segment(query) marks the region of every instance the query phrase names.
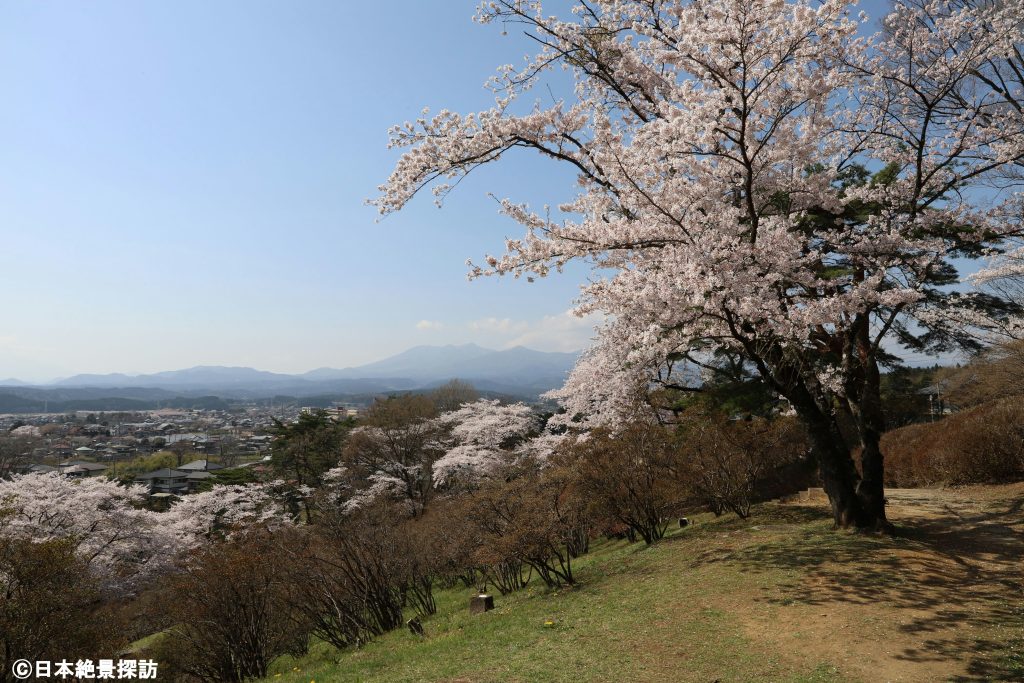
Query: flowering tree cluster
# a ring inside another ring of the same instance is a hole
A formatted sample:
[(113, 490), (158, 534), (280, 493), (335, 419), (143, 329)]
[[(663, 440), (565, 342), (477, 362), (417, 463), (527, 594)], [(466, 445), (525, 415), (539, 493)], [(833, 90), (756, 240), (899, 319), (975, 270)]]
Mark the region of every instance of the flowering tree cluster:
[(569, 433), (564, 431), (556, 432), (546, 428), (543, 432), (532, 436), (519, 444), (517, 448), (518, 455), (522, 458), (531, 460), (541, 465), (545, 464), (556, 452), (567, 444), (570, 437)]
[(437, 415), (423, 397), (402, 397), (380, 402), (372, 408), (365, 424), (354, 429), (349, 436), (341, 463), (324, 475), (328, 497), (341, 500), (346, 509), (353, 511), (385, 498), (405, 500), (413, 514), (421, 513), (435, 488), (450, 488), (456, 484), (476, 481), (501, 467), (526, 457), (543, 461), (553, 450), (562, 437), (546, 432), (539, 433), (540, 419), (533, 409), (522, 403), (503, 405), (498, 400), (478, 399)]
[(127, 487), (103, 478), (72, 479), (56, 473), (15, 475), (10, 480), (0, 480), (0, 535), (38, 542), (61, 540), (72, 543), (79, 558), (110, 587), (132, 588), (155, 575), (169, 570), (183, 559), (187, 553), (212, 539), (229, 537), (233, 531), (258, 525), (287, 523), (271, 485), (215, 486), (212, 490), (185, 497), (166, 512), (155, 512), (142, 507), (148, 494), (144, 487), (133, 485)]
[[(292, 493), (292, 487), (286, 487), (282, 481), (275, 481), (264, 484), (229, 485), (216, 485), (208, 491), (187, 496), (175, 503), (167, 513), (153, 513), (156, 522), (167, 525), (174, 537), (176, 545), (183, 549), (192, 549), (210, 540), (230, 538), (234, 532), (260, 526), (274, 527), (291, 523), (291, 517), (286, 514), (282, 502), (282, 493)], [(301, 493), (305, 496), (312, 494), (310, 489), (302, 488)]]
[(74, 543), (77, 555), (94, 571), (112, 580), (142, 575), (161, 562), (163, 534), (157, 539), (151, 533), (150, 513), (140, 508), (147, 491), (141, 486), (124, 487), (112, 481), (100, 478), (89, 478), (79, 481), (54, 473), (15, 476), (0, 483), (0, 533), (37, 542), (64, 539)]
[[(574, 168), (580, 189), (553, 214), (504, 199), (501, 210), (526, 228), (523, 238), (507, 240), (505, 254), (471, 266), (471, 275), (503, 274), (544, 276), (577, 258), (595, 264), (595, 278), (583, 291), (578, 312), (607, 314), (596, 346), (584, 356), (557, 398), (594, 425), (614, 425), (633, 412), (654, 382), (680, 390), (699, 390), (676, 370), (682, 363), (700, 367), (716, 351), (735, 354), (772, 389), (790, 402), (807, 428), (838, 525), (888, 529), (882, 487), (880, 367), (897, 362), (900, 350), (935, 351), (974, 346), (976, 332), (1005, 325), (1015, 307), (990, 293), (957, 291), (953, 258), (987, 255), (1020, 234), (1020, 168), (1024, 155), (1023, 5), (983, 0), (898, 0), (877, 35), (860, 36), (868, 18), (854, 15), (851, 0), (697, 0), (655, 3), (638, 0), (589, 0), (577, 3), (569, 19), (552, 17), (538, 0), (495, 0), (483, 3), (478, 20), (522, 24), (541, 49), (522, 69), (503, 67), (493, 82), (498, 104), (488, 111), (463, 116), (447, 110), (392, 129), (391, 146), (406, 149), (376, 203), (382, 214), (397, 210), (428, 185), (441, 200), (454, 180), (521, 147)], [(519, 115), (514, 105), (558, 66), (573, 73), (577, 87), (570, 98)], [(839, 425), (840, 415), (852, 420), (863, 453), (858, 473)], [(996, 183), (1002, 192), (975, 190)]]
[(439, 417), (438, 422), (449, 431), (452, 444), (443, 455), (433, 465), (433, 474), (435, 485), (446, 485), (458, 478), (476, 479), (489, 473), (521, 454), (517, 449), (538, 426), (537, 416), (530, 407), (522, 403), (503, 405), (497, 400), (481, 399)]
[(413, 516), (420, 514), (429, 500), (432, 490), (432, 466), (441, 451), (440, 434), (435, 405), (427, 396), (402, 396), (376, 402), (369, 410), (362, 425), (352, 430), (343, 449), (340, 467), (327, 472), (324, 477), (336, 486), (343, 484), (351, 491), (348, 507), (357, 507), (383, 496), (387, 496), (404, 500)]

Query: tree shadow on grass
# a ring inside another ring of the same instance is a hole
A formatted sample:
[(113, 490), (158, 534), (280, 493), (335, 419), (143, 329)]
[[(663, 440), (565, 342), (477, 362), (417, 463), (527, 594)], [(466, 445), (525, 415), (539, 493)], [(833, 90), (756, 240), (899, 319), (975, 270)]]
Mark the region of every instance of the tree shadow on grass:
[[(1022, 580), (1024, 534), (1013, 526), (1020, 523), (1023, 500), (1002, 503), (998, 509), (975, 515), (949, 506), (933, 508), (925, 519), (912, 518), (900, 527), (897, 539), (832, 531), (826, 526), (807, 523), (829, 520), (827, 511), (808, 507), (779, 508), (768, 522), (747, 523), (748, 542), (738, 549), (707, 549), (693, 560), (694, 567), (724, 561), (745, 571), (792, 570), (799, 577), (778, 587), (782, 593), (764, 599), (771, 604), (825, 606), (845, 603), (914, 613), (898, 628), (916, 642), (913, 647), (905, 647), (896, 657), (913, 662), (967, 662), (967, 674), (950, 680), (967, 682), (1024, 680), (1024, 642), (1010, 634), (1024, 632), (1024, 596)], [(759, 544), (758, 528), (769, 538)], [(1006, 636), (995, 637), (1002, 630)]]

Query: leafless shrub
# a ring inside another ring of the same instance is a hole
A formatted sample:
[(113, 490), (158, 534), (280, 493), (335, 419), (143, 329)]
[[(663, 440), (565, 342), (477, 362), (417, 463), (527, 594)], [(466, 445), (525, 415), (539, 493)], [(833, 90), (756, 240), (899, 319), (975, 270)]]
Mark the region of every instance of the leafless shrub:
[(198, 556), (184, 573), (172, 580), (165, 608), (175, 624), (157, 646), (156, 657), (180, 680), (237, 682), (266, 676), (268, 664), (276, 657), (283, 654), (304, 654), (312, 624), (292, 608), (289, 596), (293, 586), (289, 563), (281, 558), (279, 539), (264, 532), (211, 547)]
[(0, 681), (14, 681), (11, 666), (17, 659), (58, 661), (64, 659), (111, 657), (125, 644), (111, 612), (103, 603), (99, 585), (76, 555), (74, 545), (66, 541), (50, 541), (38, 543), (26, 540), (0, 539)]
[(774, 470), (802, 456), (806, 450), (806, 439), (798, 421), (786, 418), (766, 419), (730, 420), (716, 414), (703, 414), (689, 417), (680, 428), (684, 455), (680, 460), (681, 476), (697, 497), (708, 505), (716, 515), (731, 510), (743, 519), (749, 516), (752, 502), (756, 499), (757, 484)]
[(571, 490), (571, 480), (554, 470), (543, 470), (530, 464), (510, 469), (504, 479), (494, 478), (466, 496), (464, 514), (473, 531), (480, 540), (475, 554), (478, 563), (501, 590), (513, 589), (527, 580), (518, 581), (524, 565), (533, 570), (549, 588), (575, 583), (572, 567), (574, 537), (577, 531), (579, 509)]
[(680, 503), (683, 494), (678, 477), (678, 451), (669, 432), (661, 425), (636, 422), (616, 434), (599, 430), (569, 449), (563, 458), (566, 466), (572, 469), (582, 497), (587, 501), (592, 515), (607, 529), (622, 524), (649, 545), (663, 537), (668, 525), (667, 519)]
[(1019, 397), (1024, 395), (1024, 340), (1015, 340), (990, 347), (967, 365), (949, 374), (946, 384), (946, 400), (962, 408), (972, 407), (988, 402), (1010, 397)]
[(886, 485), (908, 487), (947, 484), (994, 483), (1013, 481), (1024, 478), (1024, 408), (1015, 397), (982, 404), (932, 423), (917, 424), (890, 431), (882, 437), (882, 447), (887, 460)]

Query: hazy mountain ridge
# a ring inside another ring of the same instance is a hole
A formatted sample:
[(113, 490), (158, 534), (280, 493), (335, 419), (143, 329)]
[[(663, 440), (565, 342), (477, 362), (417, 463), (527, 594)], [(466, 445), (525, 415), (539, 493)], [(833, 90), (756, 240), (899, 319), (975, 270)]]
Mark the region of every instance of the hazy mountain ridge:
[(406, 377), (413, 378), (434, 377), (457, 371), (469, 362), (501, 352), (486, 349), (475, 344), (431, 346), (417, 346), (385, 359), (360, 366), (341, 369), (320, 368), (299, 376), (311, 379), (344, 379), (374, 377)]
[(328, 393), (356, 394), (423, 389), (457, 378), (474, 383), (479, 389), (531, 397), (561, 385), (579, 353), (543, 352), (521, 347), (497, 351), (471, 344), (441, 346), (417, 346), (390, 357), (360, 366), (341, 368), (321, 368), (294, 375), (264, 371), (247, 367), (205, 366), (133, 376), (122, 373), (76, 375), (48, 384), (16, 388), (52, 391), (89, 390), (90, 399), (98, 395), (137, 398), (149, 391), (161, 392), (161, 399), (169, 395), (215, 395), (237, 398), (254, 398), (277, 394), (307, 396)]

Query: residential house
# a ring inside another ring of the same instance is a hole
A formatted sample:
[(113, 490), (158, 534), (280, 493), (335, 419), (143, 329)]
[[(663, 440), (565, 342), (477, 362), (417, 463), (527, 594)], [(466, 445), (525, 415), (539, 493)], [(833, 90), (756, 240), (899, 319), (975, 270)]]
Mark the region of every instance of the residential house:
[(213, 472), (218, 470), (225, 469), (225, 466), (219, 463), (209, 461), (208, 459), (200, 459), (188, 463), (177, 468), (179, 470), (190, 472)]
[(191, 471), (185, 477), (188, 487), (189, 492), (197, 492), (204, 481), (210, 479), (215, 475), (208, 471)]
[(70, 477), (83, 478), (101, 475), (108, 467), (100, 463), (76, 460), (62, 463), (58, 466), (60, 473)]
[(227, 469), (224, 465), (204, 459), (199, 459), (176, 468), (187, 473), (186, 478), (190, 493), (198, 491), (203, 481), (205, 481), (213, 477), (213, 473), (220, 470)]
[(135, 477), (135, 482), (148, 487), (151, 494), (158, 493), (183, 494), (189, 491), (188, 472), (169, 468), (164, 468)]

